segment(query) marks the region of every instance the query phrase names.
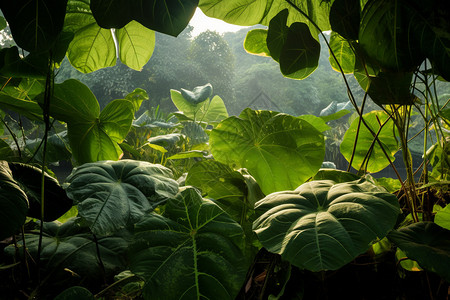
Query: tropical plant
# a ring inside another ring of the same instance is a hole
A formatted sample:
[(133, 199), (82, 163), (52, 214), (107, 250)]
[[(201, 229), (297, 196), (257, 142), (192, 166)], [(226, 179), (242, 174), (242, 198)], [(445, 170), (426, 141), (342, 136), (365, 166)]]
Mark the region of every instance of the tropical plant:
[[(33, 121), (44, 127), (37, 168), (12, 161), (28, 159), (17, 154), (25, 147), (7, 121), (2, 121), (11, 143), (2, 140), (0, 168), (0, 219), (2, 298), (66, 299), (72, 297), (96, 298), (193, 299), (299, 298), (318, 299), (328, 296), (327, 288), (341, 287), (350, 275), (364, 283), (351, 291), (351, 298), (366, 298), (357, 291), (378, 289), (392, 293), (394, 298), (416, 297), (443, 298), (449, 286), (449, 218), (448, 209), (449, 135), (449, 114), (435, 89), (436, 80), (449, 80), (449, 10), (440, 2), (375, 0), (295, 1), (288, 0), (260, 1), (183, 0), (175, 2), (150, 0), (135, 2), (92, 0), (73, 1), (35, 0), (26, 2), (2, 1), (0, 7), (17, 46), (0, 49), (0, 108), (16, 113)], [(72, 78), (55, 85), (55, 70), (66, 55), (75, 68), (87, 73), (116, 64), (117, 55), (125, 65), (139, 70), (154, 51), (154, 30), (176, 36), (184, 29), (197, 6), (208, 15), (239, 25), (263, 24), (269, 28), (250, 30), (244, 45), (249, 52), (274, 58), (284, 76), (303, 80), (316, 70), (320, 55), (319, 33), (329, 48), (331, 66), (342, 73), (349, 99), (357, 114), (339, 146), (343, 155), (359, 174), (321, 168), (325, 152), (324, 133), (338, 116), (293, 116), (279, 112), (244, 109), (240, 115), (228, 117), (222, 99), (213, 97), (211, 85), (172, 92), (172, 101), (185, 114), (177, 114), (182, 128), (161, 121), (158, 109), (134, 121), (135, 127), (151, 131), (168, 125), (174, 132), (149, 137), (136, 131), (128, 136), (135, 114), (147, 96), (141, 89), (122, 99), (113, 100), (101, 110), (98, 101), (87, 86)], [(177, 149), (171, 159), (195, 157), (200, 160), (188, 168), (122, 158), (122, 148), (132, 155), (141, 155), (138, 148), (146, 145), (163, 153), (170, 142), (175, 147), (184, 138), (194, 140), (193, 134), (212, 128), (203, 138), (212, 155)], [(60, 134), (59, 122), (65, 123), (73, 161), (76, 166), (62, 187), (45, 171), (50, 158), (50, 133)], [(413, 107), (424, 119), (423, 165), (417, 170), (413, 169), (408, 133)], [(405, 181), (397, 171), (398, 181), (373, 179), (369, 173), (393, 165), (394, 155), (400, 148), (407, 173)], [(364, 92), (359, 102), (346, 77), (352, 72)], [(369, 99), (381, 108), (377, 111), (364, 112)], [(368, 282), (354, 276), (355, 272), (369, 276)], [(407, 289), (391, 288), (400, 282)], [(427, 137), (435, 135), (431, 149)], [(322, 32), (332, 30), (329, 40)], [(413, 173), (422, 172), (417, 183)], [(416, 276), (427, 284), (416, 284)]]

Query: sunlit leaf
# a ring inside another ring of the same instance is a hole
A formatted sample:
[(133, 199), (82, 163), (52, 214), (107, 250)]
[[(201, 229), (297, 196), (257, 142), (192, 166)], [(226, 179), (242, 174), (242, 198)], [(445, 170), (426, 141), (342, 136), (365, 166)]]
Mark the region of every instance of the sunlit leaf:
[(155, 32), (143, 26), (136, 21), (132, 21), (122, 28), (115, 31), (116, 36), (119, 44), (119, 57), (122, 63), (135, 70), (140, 71), (149, 60), (153, 53), (155, 42)]
[(267, 194), (271, 192), (295, 188), (317, 172), (322, 163), (324, 155), (324, 146), (323, 135), (314, 127), (304, 120), (285, 114), (267, 111), (254, 111), (248, 108), (237, 117), (230, 117), (221, 122), (210, 134), (211, 151), (215, 159), (223, 163), (230, 164), (238, 168), (245, 167), (260, 185), (263, 192)]
[(450, 205), (447, 205), (446, 207), (440, 210), (436, 213), (434, 221), (437, 224), (443, 228), (450, 230)]
[[(338, 72), (341, 72), (340, 66), (345, 74), (349, 74), (353, 73), (355, 65), (355, 55), (348, 41), (340, 36), (340, 35), (332, 31), (330, 38), (329, 44), (331, 49), (329, 59), (331, 65), (334, 70)], [(331, 53), (331, 50), (334, 54), (334, 57)]]
[(244, 48), (248, 53), (252, 54), (266, 57), (270, 57), (271, 55), (266, 42), (267, 36), (267, 30), (263, 29), (253, 29), (248, 32), (244, 41)]

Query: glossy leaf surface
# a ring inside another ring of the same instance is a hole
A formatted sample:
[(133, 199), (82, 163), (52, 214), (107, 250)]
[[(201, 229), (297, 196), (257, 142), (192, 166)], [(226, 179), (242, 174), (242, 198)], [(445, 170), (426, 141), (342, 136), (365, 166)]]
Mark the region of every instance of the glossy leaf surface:
[(67, 179), (68, 186), (66, 190), (68, 196), (78, 204), (79, 214), (87, 223), (95, 234), (108, 234), (133, 224), (155, 207), (177, 193), (178, 185), (176, 181), (172, 179), (172, 172), (163, 166), (149, 163), (129, 160), (122, 160), (117, 162), (111, 161), (105, 161), (85, 164), (75, 169)]
[(258, 217), (254, 223), (253, 228), (264, 247), (271, 252), (280, 254), (286, 260), (298, 267), (307, 269), (314, 272), (337, 269), (350, 262), (358, 256), (368, 250), (372, 242), (382, 238), (392, 229), (400, 212), (397, 197), (362, 179), (356, 181), (341, 183), (336, 183), (331, 180), (326, 180), (307, 182), (293, 191), (287, 191), (270, 194), (265, 198), (256, 203), (256, 212)]
[(289, 115), (266, 111), (254, 111), (248, 108), (237, 117), (230, 117), (221, 122), (210, 134), (211, 151), (215, 159), (223, 163), (232, 165), (237, 168), (245, 167), (261, 186), (262, 191), (266, 194), (276, 191), (292, 189), (301, 184), (316, 173), (322, 164), (324, 153), (324, 146), (323, 135), (314, 127), (307, 122)]
[(243, 240), (243, 232), (241, 227), (213, 202), (202, 198), (198, 191), (190, 187), (181, 190), (177, 196), (167, 202), (164, 215), (151, 214), (136, 225), (134, 237), (134, 241), (130, 247), (130, 259), (131, 271), (142, 276), (146, 282), (144, 289), (144, 298), (151, 299), (198, 299), (202, 298), (217, 299), (235, 299), (244, 281), (248, 265), (241, 251)]

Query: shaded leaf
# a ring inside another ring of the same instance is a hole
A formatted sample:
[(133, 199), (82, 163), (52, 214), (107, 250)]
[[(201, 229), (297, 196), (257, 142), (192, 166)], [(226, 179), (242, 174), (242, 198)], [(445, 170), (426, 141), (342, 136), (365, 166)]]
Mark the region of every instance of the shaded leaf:
[(254, 230), (264, 247), (271, 252), (279, 254), (295, 266), (315, 272), (326, 270), (335, 270), (350, 262), (358, 256), (368, 250), (372, 243), (378, 239), (382, 239), (395, 224), (400, 210), (397, 198), (367, 181), (363, 179), (340, 184), (330, 180), (313, 181), (304, 184), (293, 191), (273, 193), (255, 204), (258, 217), (253, 226)]
[(358, 37), (360, 22), (361, 5), (360, 0), (335, 0), (331, 6), (330, 15), (330, 22), (332, 30), (339, 33), (343, 38), (353, 40), (358, 40)]
[(286, 9), (278, 13), (275, 17), (270, 20), (269, 27), (267, 34), (267, 47), (273, 59), (279, 62), (283, 47), (287, 40), (288, 36), (289, 27), (286, 25), (289, 11)]

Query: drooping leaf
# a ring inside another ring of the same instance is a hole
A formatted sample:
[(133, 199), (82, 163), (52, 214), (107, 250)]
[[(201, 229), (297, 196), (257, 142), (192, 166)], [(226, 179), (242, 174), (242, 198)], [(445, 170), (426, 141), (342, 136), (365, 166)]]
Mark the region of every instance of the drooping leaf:
[[(29, 202), (29, 208), (27, 216), (38, 219), (41, 219), (41, 182), (42, 171), (38, 168), (28, 165), (20, 163), (12, 163), (8, 163), (13, 177), (16, 182), (26, 194)], [(57, 180), (45, 173), (44, 178), (44, 221), (53, 221), (59, 218), (71, 208), (73, 204), (72, 200), (68, 198), (63, 188), (59, 184)]]
[(193, 89), (193, 91), (190, 91), (185, 89), (181, 89), (181, 94), (185, 100), (194, 105), (196, 105), (204, 101), (212, 96), (213, 90), (212, 85), (209, 83), (203, 86), (198, 86)]
[(338, 33), (346, 39), (357, 40), (359, 31), (360, 21), (361, 7), (360, 0), (335, 0), (331, 6), (330, 15), (330, 21), (331, 27), (333, 31)]
[(155, 32), (143, 26), (136, 21), (132, 21), (122, 28), (115, 31), (119, 46), (119, 57), (122, 63), (135, 70), (140, 71), (149, 60), (153, 53), (155, 45)]
[(254, 111), (248, 108), (237, 117), (230, 117), (221, 122), (210, 134), (211, 151), (215, 159), (223, 163), (246, 168), (257, 181), (265, 194), (281, 190), (292, 189), (304, 182), (316, 173), (320, 167), (324, 156), (324, 146), (323, 135), (306, 121), (289, 115), (266, 111)]
[(243, 232), (241, 227), (229, 217), (226, 213), (210, 200), (202, 199), (201, 195), (192, 186), (181, 190), (177, 196), (167, 202), (164, 215), (151, 214), (136, 225), (134, 241), (130, 247), (130, 264), (132, 272), (142, 276), (146, 282), (144, 289), (144, 299), (198, 299), (202, 297), (212, 299), (235, 299), (244, 281), (248, 264), (242, 253)]
[(32, 120), (42, 120), (42, 109), (37, 102), (31, 100), (20, 98), (15, 97), (8, 94), (8, 90), (4, 91), (0, 91), (0, 108), (9, 109), (22, 115)]
[(149, 143), (154, 144), (165, 146), (172, 146), (179, 142), (183, 137), (183, 135), (179, 133), (170, 133), (172, 134), (160, 135), (149, 138), (148, 141)]
[(1, 1), (0, 8), (4, 16), (8, 22), (15, 42), (22, 48), (30, 52), (46, 51), (52, 48), (59, 35), (62, 30), (66, 11), (67, 0), (32, 0), (28, 1)]
[[(340, 66), (345, 74), (350, 74), (354, 72), (355, 62), (355, 55), (348, 41), (335, 32), (331, 33), (329, 44), (331, 49), (330, 52), (329, 60), (332, 67), (336, 72), (341, 72)], [(334, 57), (331, 52), (331, 50), (334, 54)]]
[(196, 103), (190, 102), (183, 97), (181, 93), (181, 92), (175, 90), (171, 90), (170, 93), (172, 101), (177, 108), (185, 114), (188, 118), (192, 119), (196, 118), (196, 114), (205, 103)]
[(306, 24), (297, 22), (292, 24), (289, 28), (287, 38), (282, 48), (280, 56), (280, 69), (284, 76), (295, 79), (303, 79), (309, 76), (317, 68), (320, 54), (320, 44), (311, 34), (310, 30)]
[(312, 271), (335, 270), (350, 262), (358, 256), (368, 250), (373, 242), (384, 237), (393, 228), (400, 212), (398, 201), (394, 195), (385, 192), (381, 189), (367, 181), (363, 179), (355, 181), (342, 183), (336, 183), (331, 180), (326, 180), (307, 182), (293, 191), (286, 191), (271, 194), (255, 204), (258, 218), (254, 223), (253, 228), (264, 247), (271, 252), (279, 254), (295, 266)]
[(158, 205), (177, 193), (178, 185), (176, 181), (172, 179), (172, 172), (163, 166), (150, 163), (128, 160), (115, 161), (105, 161), (85, 164), (75, 169), (67, 179), (68, 185), (66, 189), (67, 195), (77, 203), (79, 214), (87, 223), (93, 232), (97, 234), (107, 234), (132, 225), (148, 212)]
[(404, 251), (409, 258), (417, 261), (423, 268), (436, 273), (447, 281), (450, 281), (450, 270), (448, 266), (450, 263), (450, 231), (442, 228), (434, 223), (430, 222), (420, 222), (392, 231), (387, 237), (402, 250)]
[(189, 150), (191, 151), (186, 151), (177, 153), (167, 158), (168, 159), (173, 159), (171, 160), (177, 159), (196, 158), (203, 158), (206, 154), (206, 152), (205, 151), (197, 150)]
[(252, 54), (266, 57), (270, 57), (271, 55), (266, 42), (268, 32), (264, 29), (253, 29), (248, 32), (244, 41), (244, 48), (248, 53)]
[(320, 116), (326, 123), (330, 121), (339, 119), (344, 116), (350, 113), (350, 110), (344, 109), (345, 110), (341, 110), (330, 115), (322, 116)]
[(286, 9), (277, 14), (271, 21), (270, 19), (269, 28), (267, 34), (267, 47), (270, 52), (270, 54), (275, 61), (279, 62), (283, 47), (286, 42), (288, 37), (289, 27), (286, 25), (289, 11)]
[(174, 36), (176, 36), (188, 25), (189, 21), (193, 15), (198, 4), (198, 0), (182, 0), (178, 1), (158, 0), (141, 0), (137, 1), (115, 0), (90, 0), (90, 6), (99, 25), (104, 28), (122, 28), (132, 20), (136, 20), (147, 28)]
[(26, 195), (13, 178), (7, 162), (5, 161), (0, 161), (0, 241), (15, 234), (16, 232), (25, 222), (28, 209), (28, 200)]
[(402, 72), (381, 72), (374, 76), (370, 76), (370, 85), (367, 91), (371, 99), (378, 105), (390, 104), (411, 105), (414, 103), (414, 97), (411, 92), (413, 73), (411, 72), (406, 73)]
[[(389, 161), (386, 157), (379, 143), (374, 141), (374, 137), (370, 131), (362, 124), (361, 124), (354, 157), (352, 167), (358, 170), (364, 165), (362, 165), (366, 156), (373, 145), (372, 151), (369, 153), (367, 165), (367, 171), (374, 173), (380, 171), (389, 165)], [(362, 116), (374, 134), (377, 134), (382, 124), (387, 121), (378, 135), (378, 139), (379, 139), (383, 148), (389, 156), (391, 161), (395, 160), (394, 156), (398, 149), (397, 132), (394, 126), (392, 119), (388, 121), (388, 115), (383, 111), (373, 111)], [(346, 132), (340, 146), (340, 151), (348, 162), (351, 158), (357, 130), (359, 118), (356, 118), (351, 124), (349, 128)]]
[[(54, 223), (44, 223), (43, 229), (42, 248), (40, 255), (42, 266), (41, 272), (52, 279), (48, 281), (54, 283), (66, 281), (75, 275), (80, 279), (79, 283), (84, 281), (93, 284), (102, 284), (102, 280), (103, 276), (112, 276), (125, 269), (125, 252), (128, 246), (127, 242), (124, 238), (117, 236), (112, 236), (106, 237), (100, 236), (94, 237), (87, 227), (81, 226), (79, 220), (73, 219), (61, 225)], [(36, 259), (39, 246), (39, 231), (34, 231), (25, 234), (26, 244), (29, 255)], [(5, 249), (6, 253), (13, 256), (16, 250), (10, 246)], [(100, 255), (102, 266), (99, 261), (98, 255)], [(24, 245), (20, 241), (19, 245)]]

